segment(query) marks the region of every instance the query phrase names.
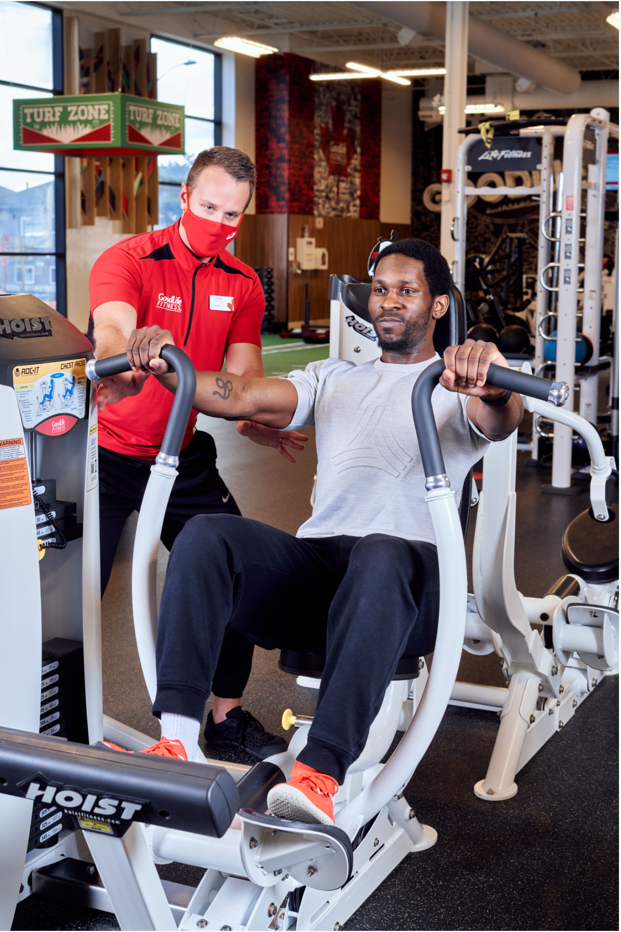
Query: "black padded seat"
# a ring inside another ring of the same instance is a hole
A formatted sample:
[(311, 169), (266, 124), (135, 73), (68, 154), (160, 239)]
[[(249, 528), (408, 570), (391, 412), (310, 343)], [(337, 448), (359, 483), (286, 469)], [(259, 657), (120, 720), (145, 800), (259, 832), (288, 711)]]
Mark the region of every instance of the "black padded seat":
[[(313, 678), (320, 678), (325, 665), (326, 655), (326, 649), (297, 650), (282, 648), (278, 665), (283, 672), (298, 676), (307, 676)], [(408, 680), (419, 677), (420, 667), (420, 657), (401, 657), (392, 680)]]
[(617, 518), (617, 510), (609, 505), (609, 521), (605, 523), (596, 520), (591, 509), (582, 512), (567, 527), (562, 542), (561, 553), (563, 561), (568, 570), (590, 583), (610, 583), (619, 577), (619, 528)]

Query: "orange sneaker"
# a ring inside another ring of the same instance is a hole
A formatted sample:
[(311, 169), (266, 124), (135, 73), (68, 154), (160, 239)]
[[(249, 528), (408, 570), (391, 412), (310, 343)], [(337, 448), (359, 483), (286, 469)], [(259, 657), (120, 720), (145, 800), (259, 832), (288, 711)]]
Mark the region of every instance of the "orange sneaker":
[(279, 784), (270, 790), (267, 799), (269, 810), (277, 817), (289, 820), (328, 825), (334, 825), (333, 804), (332, 798), (338, 791), (338, 783), (330, 776), (322, 773), (300, 762), (296, 762), (287, 783)]
[[(188, 760), (184, 746), (180, 740), (172, 740), (162, 737), (157, 744), (138, 753), (150, 754), (167, 758), (179, 759), (184, 761)], [(108, 747), (114, 750), (129, 753), (136, 753), (127, 750), (116, 745), (111, 742), (102, 742)]]

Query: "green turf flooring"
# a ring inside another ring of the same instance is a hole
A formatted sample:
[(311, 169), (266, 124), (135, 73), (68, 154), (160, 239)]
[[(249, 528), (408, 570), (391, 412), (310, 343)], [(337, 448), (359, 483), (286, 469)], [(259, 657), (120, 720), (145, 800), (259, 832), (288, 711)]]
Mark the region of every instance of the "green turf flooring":
[(266, 377), (283, 377), (288, 375), (290, 371), (304, 369), (310, 362), (328, 358), (329, 352), (329, 347), (326, 343), (321, 345), (305, 344), (300, 338), (284, 339), (277, 335), (262, 335), (263, 361)]

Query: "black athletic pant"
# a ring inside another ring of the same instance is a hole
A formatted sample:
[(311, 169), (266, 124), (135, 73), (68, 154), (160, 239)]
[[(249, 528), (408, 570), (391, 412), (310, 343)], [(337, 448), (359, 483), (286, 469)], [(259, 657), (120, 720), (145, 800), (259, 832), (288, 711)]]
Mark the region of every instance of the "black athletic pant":
[[(168, 504), (161, 535), (162, 544), (170, 551), (177, 536), (188, 520), (197, 515), (223, 513), (240, 516), (238, 505), (219, 474), (216, 464), (217, 451), (213, 437), (202, 431), (196, 431), (191, 441), (181, 453), (178, 472)], [(117, 548), (125, 522), (134, 510), (139, 512), (153, 462), (123, 455), (99, 447), (101, 582), (102, 597), (108, 584)], [(250, 675), (254, 647), (245, 636), (232, 629), (224, 637), (220, 659), (214, 678), (213, 692), (221, 698), (241, 698)]]
[(327, 647), (327, 658), (308, 741), (298, 759), (342, 783), (348, 767), (360, 754), (400, 657), (422, 655), (434, 650), (439, 600), (436, 546), (375, 533), (361, 538), (343, 536), (318, 539), (299, 539), (254, 520), (226, 515), (193, 517), (176, 540), (170, 556), (160, 610), (157, 643), (158, 690), (153, 708), (154, 713), (171, 712), (202, 720), (225, 631), (242, 632), (260, 647), (303, 649)]

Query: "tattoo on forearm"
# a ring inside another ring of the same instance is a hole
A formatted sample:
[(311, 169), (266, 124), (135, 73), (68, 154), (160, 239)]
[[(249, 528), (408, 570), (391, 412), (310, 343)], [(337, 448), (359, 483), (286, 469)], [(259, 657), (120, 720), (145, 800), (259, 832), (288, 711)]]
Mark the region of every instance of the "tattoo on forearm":
[(226, 381), (221, 378), (216, 378), (216, 387), (221, 391), (213, 391), (211, 395), (216, 395), (220, 397), (224, 400), (227, 400), (230, 396), (232, 392), (233, 388), (232, 382), (228, 380)]

